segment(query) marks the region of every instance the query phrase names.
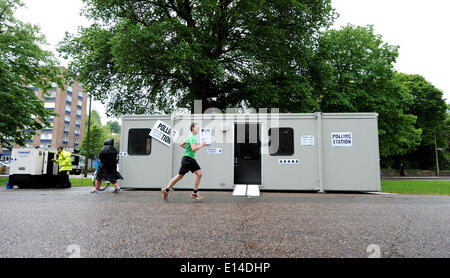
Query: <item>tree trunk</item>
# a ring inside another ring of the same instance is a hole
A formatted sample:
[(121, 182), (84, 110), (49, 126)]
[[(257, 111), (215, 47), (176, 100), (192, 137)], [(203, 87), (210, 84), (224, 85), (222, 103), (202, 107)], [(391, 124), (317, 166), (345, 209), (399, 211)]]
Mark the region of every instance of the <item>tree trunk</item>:
[(211, 106), (211, 103), (209, 103), (208, 98), (210, 94), (210, 85), (211, 83), (208, 77), (202, 74), (199, 74), (193, 78), (192, 84), (190, 89), (192, 93), (192, 101), (191, 112), (193, 115), (194, 111), (194, 101), (197, 100), (201, 100), (202, 102), (202, 109), (201, 111), (202, 113)]

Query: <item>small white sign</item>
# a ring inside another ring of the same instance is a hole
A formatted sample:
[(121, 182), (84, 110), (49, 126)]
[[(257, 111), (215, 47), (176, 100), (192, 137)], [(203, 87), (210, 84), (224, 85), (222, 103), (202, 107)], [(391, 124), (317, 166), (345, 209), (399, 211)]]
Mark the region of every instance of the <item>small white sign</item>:
[(20, 157), (29, 157), (30, 155), (30, 151), (19, 151), (18, 153)]
[(174, 129), (173, 128), (171, 134), (172, 142), (175, 142), (177, 139), (179, 135), (179, 134), (178, 130)]
[(298, 165), (299, 163), (299, 159), (279, 159), (279, 164), (282, 165)]
[(222, 148), (208, 148), (207, 150), (207, 154), (221, 154), (222, 152)]
[(200, 142), (205, 142), (207, 146), (211, 144), (211, 139), (212, 133), (211, 128), (202, 128), (201, 131), (201, 137)]
[(352, 147), (352, 132), (332, 132), (331, 135), (331, 139), (332, 147)]
[(159, 120), (154, 124), (154, 125), (149, 135), (167, 146), (170, 146), (172, 141), (171, 139), (172, 131), (170, 125), (167, 124)]
[(119, 152), (119, 156), (128, 156), (127, 152)]
[(314, 136), (308, 135), (306, 136), (301, 136), (301, 145), (306, 146), (313, 146), (315, 144), (315, 140)]

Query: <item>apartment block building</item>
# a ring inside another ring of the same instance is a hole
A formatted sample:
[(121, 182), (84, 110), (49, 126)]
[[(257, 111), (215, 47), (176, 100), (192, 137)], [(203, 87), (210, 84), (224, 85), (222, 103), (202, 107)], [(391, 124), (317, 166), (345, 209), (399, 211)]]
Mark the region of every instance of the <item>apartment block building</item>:
[[(85, 130), (87, 99), (87, 95), (80, 86), (78, 82), (74, 82), (73, 84), (67, 85), (63, 88), (59, 88), (55, 83), (52, 88), (45, 98), (41, 89), (30, 87), (38, 97), (44, 101), (45, 108), (54, 112), (58, 115), (47, 119), (51, 123), (51, 127), (38, 131), (32, 140), (27, 140), (26, 147), (34, 148), (36, 147), (47, 148), (55, 148), (62, 145), (66, 148), (72, 148), (76, 149), (80, 147)], [(0, 160), (9, 160), (11, 152), (10, 150), (2, 150), (0, 147)]]

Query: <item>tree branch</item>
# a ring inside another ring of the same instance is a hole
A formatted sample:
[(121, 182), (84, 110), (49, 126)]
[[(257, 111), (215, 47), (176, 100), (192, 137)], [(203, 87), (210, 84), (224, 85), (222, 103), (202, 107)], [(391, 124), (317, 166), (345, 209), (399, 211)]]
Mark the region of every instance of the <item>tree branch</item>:
[[(7, 10), (14, 5), (12, 4), (14, 3), (9, 3), (11, 4), (6, 5), (4, 9), (1, 11), (0, 16), (0, 23), (2, 22), (2, 18), (3, 16), (6, 11)], [(1, 29), (2, 25), (0, 25), (0, 33), (3, 33), (2, 28)]]

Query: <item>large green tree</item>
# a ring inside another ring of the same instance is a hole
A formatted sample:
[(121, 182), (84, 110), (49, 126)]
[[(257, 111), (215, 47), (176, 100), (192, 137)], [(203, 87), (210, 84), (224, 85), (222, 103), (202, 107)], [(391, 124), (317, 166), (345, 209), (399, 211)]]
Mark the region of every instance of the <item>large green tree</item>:
[[(99, 124), (97, 125), (102, 126), (101, 122), (101, 118), (99, 112), (95, 110), (92, 110), (90, 114), (90, 123), (93, 124)], [(89, 113), (86, 118), (86, 126), (88, 126), (89, 117)]]
[(443, 132), (439, 134), (441, 138), (445, 139), (447, 144), (447, 148), (442, 150), (444, 151), (439, 153), (441, 154), (439, 155), (444, 156), (443, 162), (442, 160), (440, 165), (443, 167), (440, 169), (450, 169), (450, 104), (448, 104), (447, 107), (447, 116), (445, 121), (444, 122)]
[(415, 127), (416, 117), (407, 111), (413, 102), (413, 97), (394, 77), (393, 65), (398, 55), (398, 47), (384, 43), (380, 35), (375, 35), (372, 26), (357, 26), (349, 25), (337, 30), (328, 30), (321, 36), (316, 58), (310, 69), (312, 82), (317, 100), (323, 112), (377, 112), (379, 116), (380, 155), (384, 157), (408, 153), (421, 142), (421, 129)]
[(81, 28), (76, 36), (68, 34), (58, 49), (64, 56), (72, 59), (69, 70), (73, 78), (82, 82), (85, 88), (97, 99), (107, 103), (109, 115), (119, 115), (129, 113), (169, 112), (177, 107), (193, 108), (193, 99), (202, 99), (203, 110), (209, 107), (225, 108), (246, 105), (289, 105), (293, 111), (303, 107), (318, 108), (311, 95), (311, 89), (304, 75), (316, 44), (319, 30), (330, 26), (335, 16), (329, 0), (248, 0), (242, 1), (226, 0), (84, 0), (86, 7), (83, 14), (96, 23), (87, 28)]
[(418, 169), (431, 169), (436, 167), (435, 150), (435, 138), (437, 147), (443, 150), (439, 152), (442, 163), (446, 161), (448, 156), (444, 151), (447, 147), (449, 139), (448, 134), (450, 132), (448, 124), (447, 104), (443, 98), (443, 92), (435, 87), (422, 76), (415, 74), (411, 74), (397, 73), (394, 78), (399, 81), (405, 89), (412, 97), (412, 102), (410, 103), (406, 112), (418, 117), (414, 127), (422, 129), (422, 139), (420, 145), (412, 152), (404, 156), (398, 157), (394, 166), (402, 162), (409, 168)]
[(439, 131), (443, 126), (447, 116), (447, 105), (443, 97), (443, 92), (434, 86), (422, 76), (415, 74), (396, 73), (396, 78), (413, 98), (412, 102), (408, 107), (407, 112), (418, 117), (415, 126), (423, 130), (421, 145), (434, 145), (434, 132), (435, 130)]
[(121, 128), (119, 122), (115, 121), (108, 121), (106, 125), (107, 125), (112, 133), (114, 133), (119, 134), (121, 130)]
[(56, 61), (51, 52), (45, 51), (40, 47), (45, 43), (45, 39), (40, 33), (39, 27), (19, 21), (14, 16), (14, 12), (24, 4), (18, 0), (0, 0), (0, 145), (7, 148), (11, 148), (13, 144), (23, 145), (35, 134), (35, 130), (39, 130), (49, 125), (47, 118), (54, 114), (44, 108), (44, 104), (29, 87), (41, 88), (45, 93), (51, 88), (52, 82), (56, 82), (62, 87), (62, 80), (58, 77), (61, 72), (56, 66)]
[(89, 144), (87, 144), (88, 134), (87, 129), (86, 131), (80, 148), (81, 152), (81, 154), (85, 156), (90, 159), (95, 159), (99, 154), (101, 149), (103, 148), (104, 144), (103, 144), (106, 139), (106, 135), (104, 130), (98, 123), (94, 123), (90, 125), (89, 136)]
[[(81, 153), (91, 159), (95, 159), (99, 154), (100, 150), (103, 148), (105, 140), (110, 137), (114, 139), (114, 146), (119, 151), (120, 143), (120, 135), (111, 136), (111, 133), (120, 133), (120, 124), (116, 121), (108, 121), (106, 125), (102, 127), (100, 114), (95, 110), (91, 110), (91, 118), (89, 138), (89, 149), (87, 149), (87, 141), (88, 135), (86, 130), (82, 143), (80, 147)], [(88, 125), (88, 116), (86, 119), (86, 129)]]

